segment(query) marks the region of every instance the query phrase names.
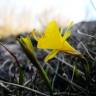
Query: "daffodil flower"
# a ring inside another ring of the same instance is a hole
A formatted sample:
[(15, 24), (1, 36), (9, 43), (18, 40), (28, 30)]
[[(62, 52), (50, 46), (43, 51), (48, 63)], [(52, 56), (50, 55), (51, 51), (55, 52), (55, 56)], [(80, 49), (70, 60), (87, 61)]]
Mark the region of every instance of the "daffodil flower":
[(69, 54), (76, 55), (81, 55), (81, 53), (72, 47), (67, 41), (67, 40), (71, 34), (71, 31), (69, 31), (65, 32), (63, 36), (61, 34), (58, 26), (56, 22), (55, 21), (51, 21), (51, 23), (50, 21), (46, 28), (44, 34), (40, 37), (36, 36), (35, 32), (33, 30), (32, 34), (37, 41), (38, 43), (37, 44), (37, 48), (46, 49), (52, 49), (52, 51), (45, 57), (44, 61), (46, 62), (51, 59), (60, 51), (62, 51)]

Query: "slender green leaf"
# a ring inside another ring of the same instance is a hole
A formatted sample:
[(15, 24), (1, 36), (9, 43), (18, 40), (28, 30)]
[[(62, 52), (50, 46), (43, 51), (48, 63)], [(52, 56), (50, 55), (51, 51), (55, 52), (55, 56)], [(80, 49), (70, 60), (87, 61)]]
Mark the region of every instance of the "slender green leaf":
[(53, 91), (52, 90), (51, 83), (45, 71), (38, 60), (37, 60), (33, 47), (32, 43), (29, 37), (24, 37), (19, 39), (19, 43), (20, 43), (25, 53), (29, 59), (34, 65), (38, 70), (40, 74), (44, 80), (46, 84), (49, 89), (51, 96), (53, 96)]

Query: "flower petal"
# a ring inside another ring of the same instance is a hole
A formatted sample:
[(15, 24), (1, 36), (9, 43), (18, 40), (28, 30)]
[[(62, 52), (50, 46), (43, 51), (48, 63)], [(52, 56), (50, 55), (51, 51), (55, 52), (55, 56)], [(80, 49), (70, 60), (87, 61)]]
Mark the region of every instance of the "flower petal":
[(54, 57), (59, 51), (60, 50), (53, 50), (45, 57), (44, 61), (46, 62)]
[(81, 53), (74, 48), (66, 41), (63, 43), (63, 46), (61, 50), (62, 50), (66, 53), (68, 53), (74, 55), (81, 55)]
[(59, 29), (58, 25), (55, 21), (51, 21), (51, 23), (50, 21), (46, 28), (44, 34), (38, 41), (37, 47), (39, 48), (46, 49), (60, 49), (62, 45), (62, 37), (59, 31)]

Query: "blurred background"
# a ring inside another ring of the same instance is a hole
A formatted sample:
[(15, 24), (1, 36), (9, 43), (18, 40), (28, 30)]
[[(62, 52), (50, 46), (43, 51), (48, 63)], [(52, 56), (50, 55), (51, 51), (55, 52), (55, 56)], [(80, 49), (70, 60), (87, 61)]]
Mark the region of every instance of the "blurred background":
[[(33, 28), (37, 28), (38, 30), (42, 30), (43, 26), (45, 26), (49, 21), (53, 19), (56, 20), (61, 27), (65, 27), (70, 21), (74, 21), (74, 23), (77, 23), (83, 21), (91, 21), (96, 20), (96, 10), (95, 8), (96, 4), (96, 0), (0, 0), (0, 34), (2, 38), (2, 35), (17, 34), (24, 31), (24, 32), (27, 31), (27, 32), (32, 30)], [(6, 34), (1, 34), (4, 32)]]

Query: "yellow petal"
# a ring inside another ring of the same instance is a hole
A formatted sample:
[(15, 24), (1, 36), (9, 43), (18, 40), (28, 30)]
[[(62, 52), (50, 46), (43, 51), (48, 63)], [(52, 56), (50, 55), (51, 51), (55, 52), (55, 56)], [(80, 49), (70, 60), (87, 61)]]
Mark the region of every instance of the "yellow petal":
[(60, 50), (62, 50), (66, 53), (68, 53), (74, 55), (81, 55), (81, 53), (75, 49), (66, 41), (63, 43), (62, 49)]
[(60, 50), (54, 50), (52, 51), (45, 57), (44, 61), (46, 62), (53, 58), (59, 51)]
[(49, 49), (60, 49), (62, 45), (61, 46), (62, 42), (62, 39), (61, 35), (59, 31), (59, 28), (56, 22), (55, 21), (51, 21), (47, 26), (45, 30), (45, 32), (43, 36), (39, 39), (37, 46), (38, 48)]

